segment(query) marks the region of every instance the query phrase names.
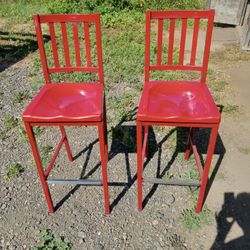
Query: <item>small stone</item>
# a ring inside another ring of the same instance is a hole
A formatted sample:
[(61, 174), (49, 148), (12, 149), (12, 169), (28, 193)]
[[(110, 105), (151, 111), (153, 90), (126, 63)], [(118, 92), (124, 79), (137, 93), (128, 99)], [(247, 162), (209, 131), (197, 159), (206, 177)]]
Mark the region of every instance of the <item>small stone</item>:
[(78, 232), (78, 237), (82, 238), (82, 239), (86, 238), (86, 233), (82, 231)]
[(155, 220), (152, 222), (153, 226), (157, 226), (159, 222), (157, 221), (159, 220)]

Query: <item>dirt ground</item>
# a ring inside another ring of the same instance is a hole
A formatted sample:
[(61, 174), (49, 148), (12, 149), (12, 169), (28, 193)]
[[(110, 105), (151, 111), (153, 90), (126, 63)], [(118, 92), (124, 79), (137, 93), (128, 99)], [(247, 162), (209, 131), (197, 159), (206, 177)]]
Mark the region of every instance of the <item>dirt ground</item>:
[[(148, 194), (148, 201), (142, 213), (137, 213), (136, 175), (136, 155), (134, 151), (129, 152), (110, 137), (109, 142), (110, 152), (109, 159), (109, 181), (129, 183), (123, 186), (110, 186), (110, 199), (112, 210), (110, 217), (104, 215), (103, 193), (101, 187), (55, 186), (50, 187), (58, 210), (52, 216), (48, 213), (28, 143), (21, 140), (19, 131), (14, 129), (6, 132), (7, 139), (0, 141), (1, 151), (0, 164), (0, 249), (29, 249), (40, 241), (39, 230), (49, 229), (54, 234), (63, 236), (66, 242), (70, 242), (73, 249), (205, 249), (250, 249), (250, 135), (250, 61), (246, 61), (224, 68), (222, 64), (223, 71), (228, 77), (232, 93), (228, 98), (232, 99), (231, 103), (240, 106), (239, 111), (232, 115), (227, 115), (222, 112), (222, 121), (219, 131), (218, 145), (214, 157), (214, 162), (217, 163), (216, 175), (223, 178), (214, 178), (206, 200), (207, 207), (212, 211), (213, 217), (211, 223), (197, 230), (187, 230), (180, 222), (180, 214), (183, 208), (193, 209), (188, 190), (182, 187), (171, 187), (161, 186), (154, 190), (149, 186), (145, 186), (144, 195)], [(73, 163), (69, 163), (64, 148), (60, 153), (52, 173), (52, 177), (76, 178), (83, 177), (100, 178), (99, 148), (96, 128), (71, 128), (67, 130), (73, 153), (76, 159)], [(10, 114), (19, 118), (24, 108), (30, 100), (26, 100), (20, 104), (13, 104), (12, 94), (18, 90), (30, 90), (29, 69), (29, 57), (0, 72), (1, 96), (1, 127), (3, 127), (3, 117)], [(226, 44), (237, 43), (237, 34), (235, 29), (215, 28), (212, 51), (219, 51), (225, 49)], [(46, 139), (48, 145), (55, 146), (59, 138), (59, 131), (53, 128), (38, 136), (38, 144), (42, 145)], [(13, 180), (6, 179), (6, 167), (14, 162), (20, 162), (25, 169), (21, 176)], [(154, 173), (154, 167), (159, 161), (157, 152), (149, 163), (147, 169), (148, 173)], [(129, 129), (132, 134), (135, 130), (135, 123), (123, 124), (123, 129)], [(162, 138), (155, 131), (155, 139), (159, 148)], [(161, 161), (166, 160), (169, 155), (162, 151)], [(35, 91), (28, 94), (34, 95)]]

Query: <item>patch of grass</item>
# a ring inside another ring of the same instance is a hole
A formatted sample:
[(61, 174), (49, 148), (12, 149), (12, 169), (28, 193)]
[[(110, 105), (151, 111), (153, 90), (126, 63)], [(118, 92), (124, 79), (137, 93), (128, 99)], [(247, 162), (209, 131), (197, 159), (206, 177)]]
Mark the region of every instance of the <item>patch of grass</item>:
[(205, 206), (204, 205), (202, 212), (198, 213), (200, 214), (195, 213), (194, 209), (184, 209), (181, 214), (181, 221), (186, 228), (190, 230), (196, 230), (204, 226), (204, 225), (208, 225), (211, 221), (212, 217), (212, 212)]
[(43, 155), (48, 155), (50, 151), (51, 152), (53, 148), (53, 147), (49, 145), (46, 145), (41, 147), (41, 151)]
[(231, 44), (227, 46), (226, 46), (224, 50), (213, 52), (211, 52), (211, 54), (210, 61), (217, 64), (220, 63), (221, 65), (222, 61), (225, 66), (230, 66), (235, 65), (235, 63), (239, 64), (238, 63), (246, 61), (250, 59), (250, 54), (245, 52), (241, 50), (239, 45), (237, 44)]
[(34, 128), (33, 126), (33, 131), (36, 136), (37, 136), (41, 135), (44, 130), (45, 129), (39, 126), (35, 126)]
[(64, 240), (64, 238), (60, 236), (56, 236), (52, 234), (49, 230), (42, 230), (40, 233), (41, 241), (40, 239), (40, 244), (31, 248), (33, 250), (69, 250), (72, 248), (70, 243), (66, 243)]
[(224, 113), (231, 114), (240, 113), (240, 107), (238, 105), (234, 105), (228, 104), (224, 106), (223, 111)]
[(22, 143), (24, 143), (28, 141), (28, 138), (26, 130), (23, 128), (19, 128), (19, 132), (20, 138)]
[(28, 94), (27, 91), (23, 92), (19, 91), (15, 93), (14, 96), (14, 102), (16, 103), (20, 103), (24, 100), (28, 98)]
[(118, 97), (114, 96), (107, 99), (107, 109), (110, 110), (108, 118), (112, 121), (120, 122), (121, 121), (127, 121), (133, 119), (134, 113), (130, 111), (133, 110), (138, 98), (139, 94), (136, 90), (131, 90), (131, 91), (124, 93), (122, 96)]
[(11, 165), (7, 168), (7, 172), (6, 174), (9, 179), (14, 178), (15, 178), (19, 177), (24, 170), (24, 169), (21, 164), (17, 163)]
[(0, 134), (0, 139), (3, 141), (7, 139), (8, 137), (7, 133), (5, 131), (1, 131)]
[(14, 116), (8, 116), (4, 118), (4, 124), (7, 130), (9, 130), (14, 128), (18, 126), (18, 119), (13, 117)]

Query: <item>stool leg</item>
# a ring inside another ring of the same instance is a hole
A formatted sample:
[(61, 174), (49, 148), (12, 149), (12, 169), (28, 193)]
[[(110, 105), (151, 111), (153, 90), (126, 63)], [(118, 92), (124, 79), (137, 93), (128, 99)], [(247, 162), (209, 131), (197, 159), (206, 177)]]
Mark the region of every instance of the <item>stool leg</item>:
[(63, 137), (65, 136), (64, 142), (66, 149), (68, 157), (70, 161), (73, 161), (73, 159), (70, 148), (66, 134), (65, 130), (63, 126), (60, 126), (60, 130)]
[(104, 125), (104, 129), (105, 143), (105, 147), (107, 158), (107, 162), (109, 158), (108, 153), (108, 135), (107, 122), (106, 107), (106, 102), (104, 97), (104, 109), (103, 113), (104, 115), (103, 119)]
[(142, 150), (142, 126), (141, 122), (137, 121), (137, 176), (138, 194), (138, 211), (142, 211), (142, 183), (143, 181), (142, 177), (143, 167)]
[[(145, 158), (148, 158), (149, 157), (149, 153), (148, 148), (149, 142), (148, 144), (149, 135), (148, 135), (147, 140), (146, 149), (145, 154)], [(147, 133), (147, 135), (149, 131), (149, 126), (144, 126), (144, 133)]]
[(190, 156), (191, 150), (191, 144), (190, 140), (193, 138), (195, 130), (195, 128), (191, 128), (189, 134), (188, 139), (187, 146), (184, 158), (186, 160), (188, 160)]
[(36, 142), (32, 127), (30, 125), (28, 122), (25, 122), (26, 131), (29, 138), (30, 143), (34, 158), (37, 168), (40, 179), (47, 203), (48, 207), (50, 213), (54, 213), (54, 208), (50, 193), (47, 182), (46, 181), (43, 170), (40, 158), (38, 151)]
[(204, 171), (202, 176), (200, 188), (197, 205), (196, 210), (197, 213), (201, 212), (204, 198), (204, 194), (205, 194), (208, 177), (211, 163), (212, 158), (214, 151), (215, 146), (218, 132), (218, 125), (214, 126), (216, 127), (213, 127), (210, 135), (210, 139), (209, 144), (207, 156), (205, 164)]
[(110, 208), (108, 190), (107, 171), (107, 156), (105, 142), (105, 135), (104, 130), (105, 132), (105, 127), (104, 122), (102, 122), (98, 124), (98, 129), (100, 148), (101, 159), (102, 173), (102, 181), (104, 192), (105, 209), (105, 213), (108, 214), (110, 214)]

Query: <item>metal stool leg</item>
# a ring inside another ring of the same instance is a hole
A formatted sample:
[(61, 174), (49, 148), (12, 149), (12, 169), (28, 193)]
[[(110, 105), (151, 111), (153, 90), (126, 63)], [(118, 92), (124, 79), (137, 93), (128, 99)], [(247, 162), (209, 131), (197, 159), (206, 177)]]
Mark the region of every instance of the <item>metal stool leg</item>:
[(148, 146), (148, 141), (149, 135), (148, 134), (149, 130), (149, 126), (144, 126), (144, 134), (147, 134), (147, 141), (145, 153), (145, 158), (148, 158), (149, 156), (149, 152), (148, 149), (149, 151)]
[(207, 156), (205, 164), (204, 171), (202, 176), (200, 188), (197, 205), (196, 210), (197, 213), (201, 212), (202, 207), (204, 198), (204, 194), (205, 194), (208, 177), (211, 163), (213, 155), (217, 137), (218, 131), (218, 125), (214, 126), (216, 127), (213, 127), (210, 135), (210, 139), (209, 144)]
[(196, 128), (191, 128), (189, 134), (188, 139), (187, 146), (185, 154), (184, 159), (187, 160), (189, 159), (191, 151), (191, 146), (190, 139), (192, 139), (194, 135), (195, 129)]
[(66, 149), (68, 157), (70, 161), (73, 161), (73, 159), (69, 145), (65, 130), (63, 126), (60, 126), (60, 130), (63, 137), (65, 137), (64, 142)]
[(36, 142), (32, 127), (30, 125), (28, 122), (25, 122), (26, 131), (29, 138), (30, 143), (32, 150), (35, 162), (36, 163), (38, 172), (44, 192), (48, 207), (50, 213), (54, 213), (54, 208), (53, 204), (49, 190), (48, 185), (45, 178), (41, 162), (40, 157), (38, 151)]
[(138, 194), (138, 210), (141, 211), (142, 209), (142, 181), (143, 183), (142, 175), (143, 167), (142, 150), (142, 126), (141, 122), (137, 122), (137, 176)]
[(102, 122), (98, 124), (98, 129), (100, 148), (101, 159), (102, 173), (102, 181), (104, 192), (105, 209), (105, 213), (108, 214), (110, 214), (110, 208), (108, 190), (107, 171), (107, 155), (105, 141), (105, 135), (104, 130), (105, 132), (105, 126), (104, 122)]

